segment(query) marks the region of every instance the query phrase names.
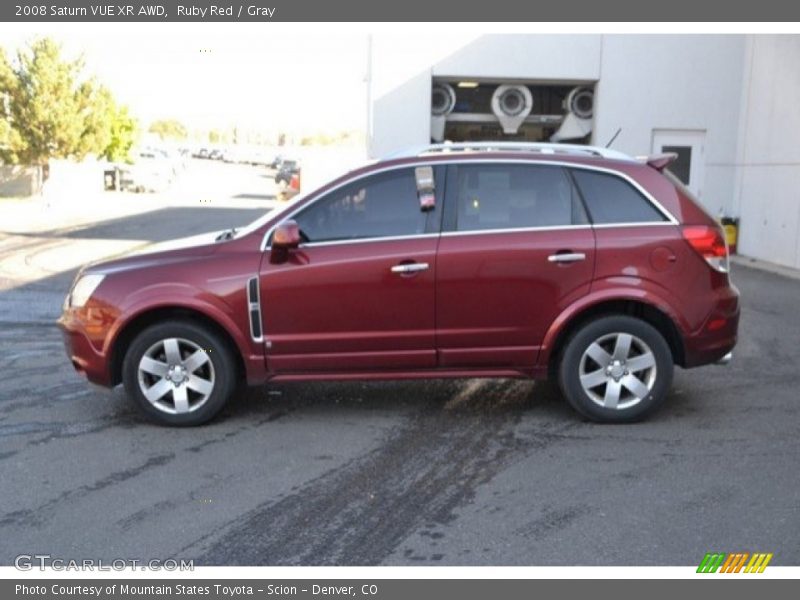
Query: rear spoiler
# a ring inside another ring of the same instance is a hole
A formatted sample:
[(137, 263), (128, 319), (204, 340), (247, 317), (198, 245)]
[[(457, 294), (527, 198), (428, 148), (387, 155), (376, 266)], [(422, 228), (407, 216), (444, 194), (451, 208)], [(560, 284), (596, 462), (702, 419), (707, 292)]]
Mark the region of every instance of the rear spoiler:
[(637, 157), (637, 159), (645, 163), (660, 172), (670, 164), (677, 159), (678, 155), (675, 153), (669, 152), (671, 153), (662, 153), (641, 157)]

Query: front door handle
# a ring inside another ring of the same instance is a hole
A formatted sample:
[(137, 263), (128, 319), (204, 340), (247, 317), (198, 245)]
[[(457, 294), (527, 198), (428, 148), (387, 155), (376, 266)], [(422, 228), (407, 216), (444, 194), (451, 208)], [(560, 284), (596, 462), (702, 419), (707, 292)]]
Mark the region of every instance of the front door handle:
[(407, 274), (414, 273), (427, 270), (429, 269), (429, 263), (407, 263), (405, 264), (399, 264), (391, 267), (391, 273)]
[(586, 256), (585, 253), (573, 252), (565, 252), (563, 253), (558, 253), (548, 256), (548, 261), (552, 263), (568, 263), (580, 261), (585, 260)]

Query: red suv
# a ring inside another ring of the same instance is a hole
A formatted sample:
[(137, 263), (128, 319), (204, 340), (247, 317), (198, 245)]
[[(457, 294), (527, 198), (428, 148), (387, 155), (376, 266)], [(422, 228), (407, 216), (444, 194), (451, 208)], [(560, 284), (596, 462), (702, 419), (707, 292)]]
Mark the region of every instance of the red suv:
[(71, 363), (92, 382), (108, 386), (123, 383), (129, 396), (152, 418), (173, 425), (194, 425), (210, 420), (245, 382), (458, 377), (552, 377), (575, 409), (592, 420), (620, 422), (641, 419), (662, 403), (670, 387), (674, 363), (685, 368), (728, 361), (737, 338), (740, 298), (728, 275), (728, 252), (721, 228), (666, 169), (669, 154), (638, 161), (616, 151), (585, 146), (499, 143), (433, 146), (353, 171), (240, 230), (231, 230), (206, 243), (94, 264), (81, 270), (67, 297), (60, 322)]

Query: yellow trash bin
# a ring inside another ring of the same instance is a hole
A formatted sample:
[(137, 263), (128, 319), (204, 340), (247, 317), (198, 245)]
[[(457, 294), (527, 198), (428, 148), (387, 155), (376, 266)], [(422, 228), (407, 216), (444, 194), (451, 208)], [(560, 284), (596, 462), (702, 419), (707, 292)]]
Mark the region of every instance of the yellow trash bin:
[(738, 238), (739, 218), (722, 217), (720, 221), (722, 225), (730, 254), (735, 254)]

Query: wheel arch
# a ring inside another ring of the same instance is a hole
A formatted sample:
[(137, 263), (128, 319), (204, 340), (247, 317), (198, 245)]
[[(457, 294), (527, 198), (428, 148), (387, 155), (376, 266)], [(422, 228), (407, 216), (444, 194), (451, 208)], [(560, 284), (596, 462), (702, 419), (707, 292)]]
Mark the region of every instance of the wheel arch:
[(232, 354), (236, 363), (239, 377), (245, 377), (248, 373), (242, 350), (230, 332), (216, 320), (201, 311), (194, 308), (183, 306), (158, 306), (140, 312), (124, 323), (116, 335), (110, 350), (111, 358), (109, 365), (111, 386), (121, 383), (124, 358), (128, 348), (135, 337), (146, 328), (157, 323), (176, 320), (187, 321), (203, 325), (218, 335), (228, 347)]
[(641, 319), (651, 325), (663, 336), (669, 347), (675, 364), (685, 366), (685, 350), (682, 336), (674, 318), (664, 309), (650, 302), (637, 298), (608, 298), (580, 308), (564, 318), (557, 328), (548, 332), (549, 343), (543, 345), (543, 354), (540, 358), (540, 364), (547, 367), (548, 376), (553, 378), (563, 348), (573, 334), (589, 321), (602, 316), (615, 315), (626, 315)]

